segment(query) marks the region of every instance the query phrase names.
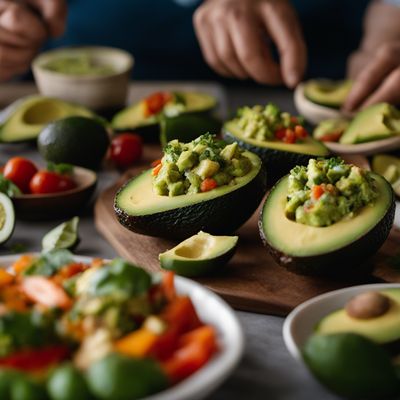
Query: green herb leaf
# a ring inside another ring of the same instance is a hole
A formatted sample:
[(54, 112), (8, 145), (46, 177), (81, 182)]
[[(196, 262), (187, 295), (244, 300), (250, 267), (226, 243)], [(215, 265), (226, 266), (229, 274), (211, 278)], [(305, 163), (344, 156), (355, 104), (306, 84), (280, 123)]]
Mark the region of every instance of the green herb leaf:
[(63, 175), (69, 175), (73, 173), (73, 169), (74, 169), (73, 165), (65, 163), (61, 163), (57, 164), (52, 162), (48, 162), (47, 166), (47, 170), (53, 172)]
[(22, 194), (21, 190), (10, 180), (6, 178), (5, 178), (3, 174), (0, 174), (0, 191), (10, 197), (13, 197), (18, 196)]
[(41, 254), (40, 258), (34, 261), (32, 265), (30, 266), (24, 271), (24, 275), (36, 275), (51, 276), (56, 273), (59, 269), (65, 265), (73, 262), (73, 256), (71, 252), (67, 250), (63, 249), (56, 249)]

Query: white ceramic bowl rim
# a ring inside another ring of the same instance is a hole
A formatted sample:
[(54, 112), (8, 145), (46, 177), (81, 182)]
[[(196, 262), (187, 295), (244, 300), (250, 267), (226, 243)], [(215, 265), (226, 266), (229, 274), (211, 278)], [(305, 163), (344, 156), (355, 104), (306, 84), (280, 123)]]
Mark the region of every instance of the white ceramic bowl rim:
[[(33, 69), (36, 69), (43, 73), (67, 79), (73, 78), (75, 80), (95, 80), (109, 78), (125, 74), (128, 71), (134, 66), (134, 57), (128, 52), (122, 49), (118, 48), (103, 46), (66, 46), (64, 47), (58, 48), (46, 51), (38, 55), (32, 62)], [(109, 53), (111, 58), (115, 55), (124, 59), (124, 66), (113, 73), (102, 75), (83, 75), (65, 74), (61, 72), (54, 71), (44, 68), (44, 64), (53, 59), (61, 56), (66, 53), (81, 52), (86, 51), (94, 53)]]
[(378, 284), (370, 284), (354, 286), (336, 290), (315, 297), (306, 301), (295, 308), (286, 318), (283, 325), (283, 336), (286, 347), (292, 356), (298, 361), (302, 361), (301, 348), (304, 344), (306, 339), (312, 334), (316, 324), (325, 316), (329, 313), (344, 306), (349, 299), (359, 293), (370, 290), (380, 290), (392, 288), (400, 288), (400, 283), (380, 283)]
[[(189, 295), (192, 300), (201, 319), (207, 323), (211, 324), (217, 329), (220, 348), (218, 353), (201, 369), (180, 383), (166, 390), (141, 400), (192, 400), (204, 398), (225, 380), (235, 367), (239, 361), (242, 355), (244, 347), (244, 339), (243, 332), (237, 317), (231, 307), (217, 295), (201, 285), (191, 280), (182, 277), (176, 276), (175, 280), (176, 288), (179, 293)], [(0, 256), (0, 265), (4, 267), (8, 266), (20, 256), (18, 255), (11, 255), (9, 256)], [(80, 256), (75, 256), (76, 261), (87, 263), (91, 261), (92, 257)]]

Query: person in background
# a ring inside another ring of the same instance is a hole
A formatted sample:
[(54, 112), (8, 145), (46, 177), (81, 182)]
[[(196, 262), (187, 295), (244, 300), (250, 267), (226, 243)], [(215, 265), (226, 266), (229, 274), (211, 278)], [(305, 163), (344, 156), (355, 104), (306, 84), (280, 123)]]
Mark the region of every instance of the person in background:
[[(4, 81), (28, 71), (32, 59), (39, 51), (64, 45), (99, 44), (124, 48), (134, 54), (136, 59), (135, 77), (151, 79), (209, 79), (214, 77), (206, 64), (225, 78), (249, 79), (268, 85), (285, 85), (292, 89), (305, 75), (338, 78), (345, 76), (345, 65), (347, 59), (347, 76), (356, 81), (344, 107), (349, 111), (375, 102), (384, 101), (400, 104), (400, 0), (355, 0), (351, 2), (328, 0), (206, 0), (95, 0), (0, 0), (0, 80)], [(363, 34), (361, 21), (364, 14)]]

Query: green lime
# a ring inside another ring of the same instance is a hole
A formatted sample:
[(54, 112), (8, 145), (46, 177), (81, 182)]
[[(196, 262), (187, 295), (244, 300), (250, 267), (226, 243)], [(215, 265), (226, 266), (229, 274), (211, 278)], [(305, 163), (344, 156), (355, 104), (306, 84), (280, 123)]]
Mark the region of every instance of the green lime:
[(78, 231), (79, 217), (73, 217), (72, 219), (61, 224), (57, 226), (46, 234), (42, 240), (42, 250), (46, 252), (55, 249), (74, 249), (78, 245), (79, 241)]
[(151, 359), (135, 359), (113, 353), (91, 365), (88, 371), (88, 381), (90, 389), (99, 399), (106, 400), (133, 400), (141, 398), (164, 389), (167, 385), (167, 379), (157, 362)]

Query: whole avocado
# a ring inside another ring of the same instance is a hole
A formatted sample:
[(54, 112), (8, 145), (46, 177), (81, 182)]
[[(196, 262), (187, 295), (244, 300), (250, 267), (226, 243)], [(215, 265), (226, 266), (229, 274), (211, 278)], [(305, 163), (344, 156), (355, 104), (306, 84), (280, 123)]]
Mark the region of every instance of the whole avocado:
[(41, 132), (38, 137), (38, 150), (44, 159), (56, 163), (67, 163), (84, 167), (95, 169), (99, 167), (105, 155), (109, 145), (109, 137), (105, 128), (101, 122), (92, 118), (82, 117), (68, 117), (48, 124)]

